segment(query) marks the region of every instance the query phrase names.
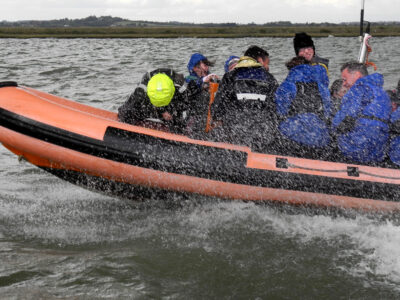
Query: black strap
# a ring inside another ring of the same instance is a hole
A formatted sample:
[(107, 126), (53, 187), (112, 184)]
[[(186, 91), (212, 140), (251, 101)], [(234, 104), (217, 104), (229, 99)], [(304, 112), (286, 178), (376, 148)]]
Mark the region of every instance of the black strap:
[(375, 116), (373, 116), (362, 115), (358, 118), (363, 118), (373, 120), (379, 121), (389, 126), (389, 121)]
[(0, 88), (5, 87), (16, 87), (18, 86), (17, 82), (13, 81), (2, 81), (4, 82), (0, 82)]
[(356, 118), (350, 116), (346, 116), (342, 121), (337, 127), (337, 129), (336, 129), (339, 134), (343, 134), (347, 133), (351, 131), (355, 128)]
[[(339, 125), (337, 128), (338, 133), (341, 134), (347, 133), (353, 130), (355, 127), (357, 120), (361, 119), (362, 118), (372, 120), (379, 121), (387, 125), (388, 126), (393, 128), (393, 126), (390, 126), (389, 122), (387, 120), (373, 116), (361, 115), (359, 115), (358, 118), (347, 116), (344, 119)], [(399, 125), (399, 133), (400, 131), (400, 123)]]
[(323, 120), (325, 119), (324, 115), (324, 111), (323, 107), (322, 98), (319, 91), (318, 84), (315, 82), (296, 82), (296, 97), (292, 100), (289, 111), (286, 117), (287, 118), (295, 116), (299, 114), (308, 113), (314, 113)]
[(391, 125), (390, 129), (391, 133), (396, 135), (400, 135), (400, 119), (398, 120), (397, 120), (393, 123)]

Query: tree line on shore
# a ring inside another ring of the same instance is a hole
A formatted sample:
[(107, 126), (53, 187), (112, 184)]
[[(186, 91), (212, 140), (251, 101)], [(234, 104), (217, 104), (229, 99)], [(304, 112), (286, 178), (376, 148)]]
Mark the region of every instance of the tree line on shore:
[[(247, 26), (289, 27), (294, 26), (316, 26), (331, 27), (349, 25), (358, 25), (358, 22), (351, 22), (331, 23), (327, 22), (319, 23), (293, 23), (289, 21), (284, 21), (270, 22), (262, 24), (250, 23), (246, 24), (228, 23), (193, 23), (172, 21), (166, 22), (160, 22), (139, 20), (133, 21), (128, 19), (124, 19), (119, 17), (105, 16), (98, 17), (94, 16), (89, 16), (85, 18), (73, 19), (66, 18), (51, 20), (34, 20), (12, 21), (0, 21), (0, 27), (79, 27), (156, 27), (181, 27), (179, 26), (188, 27), (224, 27)], [(384, 25), (395, 25), (400, 26), (400, 22), (378, 22), (375, 24)]]

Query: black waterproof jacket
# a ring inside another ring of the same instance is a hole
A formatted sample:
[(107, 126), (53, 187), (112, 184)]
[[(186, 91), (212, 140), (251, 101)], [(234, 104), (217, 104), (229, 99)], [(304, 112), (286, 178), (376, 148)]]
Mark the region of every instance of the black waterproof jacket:
[[(142, 125), (150, 122), (160, 125), (155, 127), (163, 126), (169, 129), (169, 131), (177, 133), (185, 133), (190, 106), (190, 100), (193, 96), (192, 93), (197, 93), (197, 87), (191, 87), (191, 84), (186, 83), (183, 75), (177, 73), (171, 69), (164, 68), (160, 68), (147, 73), (143, 77), (141, 81), (134, 91), (123, 105), (118, 110), (118, 117), (120, 121), (136, 125)], [(147, 85), (151, 77), (158, 73), (163, 73), (169, 76), (175, 84), (175, 93), (169, 105), (162, 107), (154, 107), (147, 95)], [(171, 121), (166, 121), (161, 117), (164, 112), (170, 113), (173, 117)]]
[(212, 117), (214, 122), (221, 123), (221, 125), (215, 128), (213, 134), (213, 138), (222, 141), (249, 146), (256, 150), (261, 150), (273, 140), (273, 135), (276, 130), (277, 122), (274, 95), (278, 85), (277, 80), (263, 66), (255, 66), (253, 67), (242, 67), (236, 68), (225, 74), (221, 81), (212, 109)]

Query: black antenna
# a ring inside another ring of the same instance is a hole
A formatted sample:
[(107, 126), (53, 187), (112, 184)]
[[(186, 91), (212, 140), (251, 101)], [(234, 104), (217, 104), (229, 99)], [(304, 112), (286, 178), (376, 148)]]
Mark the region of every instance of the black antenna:
[(367, 26), (365, 31), (366, 33), (370, 34), (370, 22), (367, 22)]
[(364, 8), (365, 0), (362, 0), (361, 6), (360, 19), (360, 37), (362, 37), (364, 33), (363, 31), (364, 17)]

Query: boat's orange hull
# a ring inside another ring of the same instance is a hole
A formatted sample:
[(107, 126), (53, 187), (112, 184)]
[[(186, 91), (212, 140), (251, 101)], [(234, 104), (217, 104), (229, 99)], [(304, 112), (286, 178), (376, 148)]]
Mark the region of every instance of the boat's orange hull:
[[(394, 212), (400, 210), (400, 203), (396, 198), (400, 182), (400, 170), (390, 168), (363, 166), (282, 156), (254, 153), (247, 147), (206, 141), (194, 140), (187, 137), (134, 126), (118, 122), (116, 114), (27, 88), (19, 87), (2, 87), (0, 91), (0, 141), (8, 149), (36, 166), (49, 170), (63, 170), (85, 174), (112, 182), (187, 193), (194, 193), (214, 197), (260, 202), (272, 202), (306, 206), (329, 207), (367, 211)], [(206, 171), (194, 170), (189, 163), (189, 169), (164, 163), (168, 157), (156, 154), (158, 142), (167, 145), (162, 148), (186, 152), (192, 148), (197, 150), (200, 156), (197, 159), (203, 160), (200, 155), (220, 157), (228, 156), (243, 158), (243, 163), (235, 162), (231, 165), (231, 159), (225, 164), (218, 159), (214, 161), (219, 164), (217, 169), (226, 166), (219, 177), (208, 163), (196, 160), (192, 164), (201, 166)], [(338, 192), (317, 186), (313, 189), (310, 180), (323, 185), (326, 182), (333, 186), (338, 183)], [(390, 193), (381, 197), (374, 190), (376, 186), (383, 190), (390, 189)], [(118, 141), (120, 132), (124, 134), (121, 144), (125, 152), (119, 149), (114, 141)], [(351, 191), (351, 187), (358, 189), (365, 187), (371, 191), (372, 198), (364, 191)], [(303, 181), (306, 188), (300, 184), (288, 185), (293, 178)], [(143, 141), (148, 140), (156, 146), (148, 148)], [(241, 173), (249, 178), (239, 178)], [(276, 178), (282, 178), (281, 186)], [(147, 152), (140, 152), (144, 146)]]

